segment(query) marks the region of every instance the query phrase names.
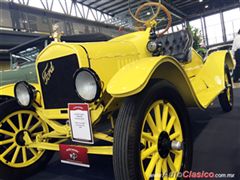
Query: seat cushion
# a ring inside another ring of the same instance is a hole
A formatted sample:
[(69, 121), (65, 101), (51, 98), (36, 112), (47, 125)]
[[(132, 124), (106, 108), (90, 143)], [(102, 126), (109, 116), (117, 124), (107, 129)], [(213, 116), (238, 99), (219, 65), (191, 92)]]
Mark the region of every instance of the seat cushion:
[(157, 41), (162, 45), (162, 55), (167, 55), (172, 56), (176, 59), (181, 62), (187, 63), (187, 62), (191, 61), (191, 50), (193, 41), (192, 38), (191, 34), (186, 30), (183, 30), (176, 32), (159, 37)]

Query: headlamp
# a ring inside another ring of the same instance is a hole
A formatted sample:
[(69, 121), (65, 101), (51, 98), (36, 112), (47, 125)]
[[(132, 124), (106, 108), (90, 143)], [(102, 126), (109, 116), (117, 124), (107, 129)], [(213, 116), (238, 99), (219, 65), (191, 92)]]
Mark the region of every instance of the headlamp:
[(36, 96), (36, 92), (35, 88), (26, 82), (25, 81), (21, 81), (17, 83), (16, 84), (14, 88), (14, 93), (15, 97), (17, 100), (18, 104), (22, 106), (27, 107), (31, 106), (32, 102), (34, 101)]
[(74, 75), (74, 79), (75, 89), (79, 97), (85, 102), (92, 102), (98, 99), (100, 95), (101, 91), (101, 82), (98, 76), (92, 69), (86, 68), (80, 68), (79, 71), (78, 69)]
[(147, 44), (147, 50), (152, 53), (156, 51), (158, 47), (157, 43), (154, 41), (149, 41)]

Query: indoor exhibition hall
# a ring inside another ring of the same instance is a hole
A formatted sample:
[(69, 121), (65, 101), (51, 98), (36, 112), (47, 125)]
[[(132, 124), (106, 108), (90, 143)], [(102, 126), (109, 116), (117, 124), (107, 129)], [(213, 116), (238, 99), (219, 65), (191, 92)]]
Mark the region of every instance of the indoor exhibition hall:
[(240, 0), (0, 0), (0, 180), (194, 180), (203, 179), (240, 180), (240, 4)]

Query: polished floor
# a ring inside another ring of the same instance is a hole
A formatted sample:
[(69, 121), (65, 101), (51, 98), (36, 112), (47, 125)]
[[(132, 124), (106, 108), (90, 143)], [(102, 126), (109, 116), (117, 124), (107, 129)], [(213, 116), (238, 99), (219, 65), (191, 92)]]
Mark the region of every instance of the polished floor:
[[(236, 174), (234, 180), (240, 180), (240, 89), (234, 89), (235, 97), (235, 105), (233, 111), (229, 113), (223, 113), (219, 105), (218, 101), (215, 101), (213, 105), (206, 111), (202, 111), (198, 109), (189, 109), (189, 112), (192, 124), (192, 130), (194, 141), (193, 171), (221, 173), (225, 173)], [(46, 169), (30, 178), (30, 180), (45, 180), (49, 179), (54, 180), (113, 180), (114, 178), (113, 174), (112, 161), (111, 157), (103, 156), (90, 156), (91, 169), (82, 168), (69, 165), (61, 164), (58, 158), (58, 154), (57, 153)], [(227, 178), (220, 178), (223, 180), (227, 180)]]

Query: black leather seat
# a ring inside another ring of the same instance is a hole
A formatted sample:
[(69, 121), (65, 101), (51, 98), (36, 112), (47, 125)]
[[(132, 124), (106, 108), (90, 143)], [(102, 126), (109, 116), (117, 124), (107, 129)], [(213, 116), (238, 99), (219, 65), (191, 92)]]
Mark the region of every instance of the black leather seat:
[(187, 30), (182, 30), (177, 32), (176, 32), (159, 37), (158, 41), (162, 46), (162, 55), (167, 55), (172, 56), (180, 62), (182, 63), (186, 63), (190, 62), (192, 58), (191, 55), (191, 50), (193, 42), (193, 39), (191, 33)]

